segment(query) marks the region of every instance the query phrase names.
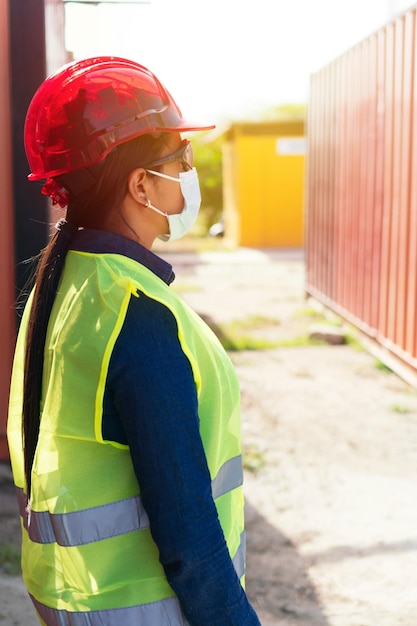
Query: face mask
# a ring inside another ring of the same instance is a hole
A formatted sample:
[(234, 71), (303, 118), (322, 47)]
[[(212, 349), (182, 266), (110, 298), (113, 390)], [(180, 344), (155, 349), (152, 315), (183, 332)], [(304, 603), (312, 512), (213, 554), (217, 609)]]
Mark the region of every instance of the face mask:
[(192, 227), (195, 223), (197, 219), (201, 202), (201, 196), (197, 170), (193, 167), (191, 170), (179, 173), (179, 178), (172, 177), (152, 170), (146, 170), (157, 176), (174, 181), (179, 182), (184, 200), (184, 207), (181, 213), (171, 215), (164, 212), (155, 207), (148, 201), (147, 206), (167, 218), (169, 226), (169, 234), (158, 236), (164, 241), (171, 241), (179, 239), (185, 235)]

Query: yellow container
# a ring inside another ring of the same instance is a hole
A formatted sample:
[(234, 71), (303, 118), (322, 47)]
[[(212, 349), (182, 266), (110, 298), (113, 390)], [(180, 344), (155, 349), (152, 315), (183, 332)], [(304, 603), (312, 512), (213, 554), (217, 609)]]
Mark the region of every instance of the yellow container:
[(303, 208), (305, 149), (304, 122), (297, 120), (251, 123), (245, 122), (233, 124), (225, 134), (225, 141), (223, 145), (223, 182), (225, 239), (234, 246), (300, 248), (303, 244)]

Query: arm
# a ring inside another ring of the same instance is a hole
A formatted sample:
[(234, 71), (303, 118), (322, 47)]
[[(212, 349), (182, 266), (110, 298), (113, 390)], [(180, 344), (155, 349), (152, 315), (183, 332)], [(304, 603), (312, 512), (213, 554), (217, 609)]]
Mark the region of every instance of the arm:
[(233, 567), (218, 518), (211, 492), (211, 481), (199, 430), (197, 395), (190, 364), (179, 343), (175, 318), (167, 308), (141, 294), (140, 298), (132, 299), (124, 326), (116, 344), (110, 365), (109, 384), (131, 453), (144, 505), (149, 517), (152, 535), (160, 551), (160, 559), (168, 580), (178, 597), (187, 618), (193, 626), (258, 626), (259, 622), (248, 601)]

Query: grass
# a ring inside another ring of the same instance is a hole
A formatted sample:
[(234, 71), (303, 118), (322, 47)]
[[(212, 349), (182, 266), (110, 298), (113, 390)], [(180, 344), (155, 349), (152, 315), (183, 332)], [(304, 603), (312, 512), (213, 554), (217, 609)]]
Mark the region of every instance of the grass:
[(413, 409), (404, 405), (393, 405), (391, 408), (392, 411), (399, 414), (406, 414), (414, 412)]
[(382, 361), (379, 359), (375, 359), (374, 364), (375, 368), (380, 371), (388, 373), (392, 373), (392, 369)]
[[(281, 321), (277, 318), (260, 315), (253, 315), (246, 318), (227, 323), (217, 324), (208, 317), (204, 318), (220, 340), (224, 348), (229, 352), (265, 350), (269, 349), (316, 346), (324, 346), (329, 345), (327, 341), (313, 337), (307, 332), (294, 336), (273, 341), (256, 336), (250, 332), (281, 325)], [(312, 308), (307, 307), (297, 312), (294, 317), (328, 321), (324, 314)], [(347, 331), (344, 335), (345, 343), (358, 350), (364, 350), (363, 346), (354, 334)], [(334, 318), (329, 325), (338, 327), (342, 325), (340, 318)]]
[(343, 321), (340, 317), (323, 312), (318, 310), (313, 307), (304, 307), (293, 314), (294, 319), (301, 318), (305, 318), (309, 320), (317, 323), (321, 323), (325, 324), (329, 326), (341, 327), (343, 325)]
[(325, 341), (311, 337), (308, 335), (300, 335), (292, 338), (280, 340), (277, 347), (293, 347), (316, 346), (322, 346), (329, 345)]
[(248, 446), (243, 446), (243, 450), (242, 454), (243, 458), (243, 465), (244, 469), (250, 472), (255, 473), (262, 469), (265, 464), (265, 460), (264, 456), (260, 450), (254, 445), (246, 445)]
[(253, 336), (249, 331), (258, 329), (276, 322), (276, 320), (260, 316), (252, 316), (245, 319), (223, 324), (215, 324), (209, 319), (205, 320), (209, 324), (221, 342), (225, 350), (233, 352), (251, 350), (253, 351), (271, 349), (278, 347), (278, 343), (269, 340)]
[(280, 321), (275, 318), (271, 318), (263, 316), (251, 316), (243, 320), (237, 320), (233, 322), (225, 324), (210, 324), (211, 320), (206, 319), (218, 337), (225, 349), (230, 352), (245, 351), (253, 351), (273, 349), (284, 347), (317, 346), (326, 345), (326, 342), (313, 338), (306, 334), (290, 338), (273, 341), (252, 335), (249, 331), (255, 331), (259, 329), (274, 325), (279, 325)]
[(359, 351), (366, 351), (366, 350), (363, 344), (354, 333), (347, 332), (344, 336), (346, 344), (353, 348), (354, 350)]
[(275, 318), (266, 316), (258, 315), (252, 315), (245, 319), (238, 322), (233, 323), (236, 327), (249, 329), (255, 329), (262, 328), (266, 326), (276, 326), (280, 325), (280, 321)]
[(0, 543), (0, 569), (7, 574), (12, 575), (18, 575), (21, 571), (21, 566), (20, 562), (21, 556), (20, 549), (16, 548), (16, 547), (9, 543), (3, 544)]
[(251, 336), (234, 333), (230, 334), (225, 334), (220, 339), (223, 346), (226, 351), (232, 351), (261, 350), (272, 349), (278, 347), (278, 343)]
[(305, 307), (296, 311), (293, 315), (294, 319), (301, 318), (306, 318), (313, 319), (320, 322), (326, 322), (328, 321), (325, 315), (321, 312), (312, 307)]

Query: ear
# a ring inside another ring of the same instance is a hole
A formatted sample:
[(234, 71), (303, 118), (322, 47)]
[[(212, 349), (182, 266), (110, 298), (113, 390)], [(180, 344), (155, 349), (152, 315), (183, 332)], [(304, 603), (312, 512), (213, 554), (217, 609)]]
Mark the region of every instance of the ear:
[(147, 174), (145, 169), (141, 168), (136, 168), (129, 174), (127, 184), (128, 190), (127, 192), (132, 198), (136, 202), (145, 206), (148, 200), (146, 190), (146, 184)]

